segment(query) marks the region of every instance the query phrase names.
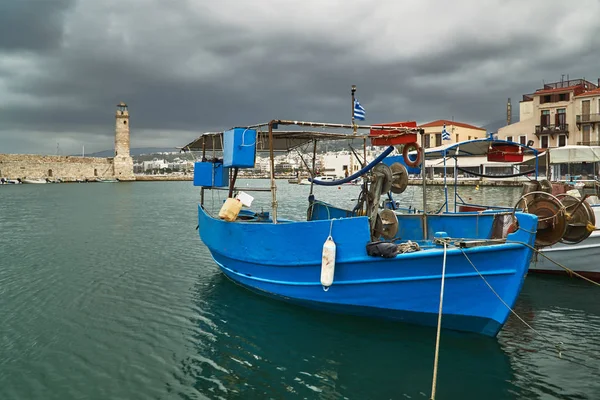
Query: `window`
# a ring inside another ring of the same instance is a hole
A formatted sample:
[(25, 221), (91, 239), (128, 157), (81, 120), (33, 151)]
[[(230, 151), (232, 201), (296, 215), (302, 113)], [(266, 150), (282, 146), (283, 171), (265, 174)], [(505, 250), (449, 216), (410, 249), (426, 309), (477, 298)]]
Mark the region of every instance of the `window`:
[(456, 139), (455, 141), (456, 141), (457, 144), (460, 140), (459, 139), (459, 134), (457, 134), (455, 135)]
[(541, 98), (541, 103), (547, 103), (551, 102), (551, 95), (546, 95)]
[(541, 118), (540, 125), (543, 127), (550, 125), (550, 110), (542, 110), (541, 114)]
[(559, 101), (568, 101), (569, 99), (569, 93), (563, 93), (559, 94)]
[(561, 147), (566, 146), (566, 135), (558, 135), (557, 142), (557, 147)]
[(559, 127), (564, 128), (566, 124), (566, 109), (562, 108), (561, 109), (557, 109), (557, 112), (555, 118), (556, 119), (555, 123), (557, 127)]
[(435, 143), (436, 147), (442, 145), (442, 136), (440, 132), (439, 134), (435, 134)]
[(511, 141), (512, 143), (513, 139), (513, 136), (507, 136), (506, 139), (506, 141)]
[(582, 135), (582, 139), (583, 145), (590, 145), (591, 127), (590, 125), (585, 125), (583, 126)]
[(548, 148), (549, 146), (549, 139), (548, 135), (541, 135), (540, 140), (541, 144), (541, 148)]
[(519, 136), (519, 143), (522, 145), (526, 145), (527, 141), (527, 137), (526, 135), (523, 135)]
[(94, 169), (94, 176), (98, 176), (98, 172), (97, 169)]
[(430, 146), (430, 136), (431, 135), (427, 134), (423, 136), (424, 140), (423, 148), (429, 148)]
[(53, 176), (53, 172), (52, 169), (49, 169), (47, 175), (49, 176), (47, 177), (51, 177)]
[(590, 100), (586, 100), (582, 101), (582, 113), (581, 120), (582, 122), (586, 122), (590, 121)]
[(468, 140), (471, 140), (473, 138), (470, 136), (468, 136)]

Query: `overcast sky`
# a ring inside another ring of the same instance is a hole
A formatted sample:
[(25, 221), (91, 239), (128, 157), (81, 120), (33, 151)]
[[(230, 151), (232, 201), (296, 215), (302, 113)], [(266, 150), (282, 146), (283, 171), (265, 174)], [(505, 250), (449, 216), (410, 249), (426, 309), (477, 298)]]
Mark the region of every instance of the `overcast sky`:
[(367, 124), (411, 119), (423, 123), (442, 118), (482, 125), (505, 118), (506, 99), (511, 96), (516, 113), (521, 94), (532, 92), (546, 82), (560, 80), (563, 74), (596, 82), (600, 74), (600, 2), (595, 0), (572, 2), (548, 0), (452, 0), (299, 0), (177, 0), (0, 0), (0, 152), (55, 154), (59, 142), (61, 154), (98, 151), (113, 148), (114, 116), (117, 102), (126, 101), (131, 113), (132, 147), (173, 147), (185, 144), (200, 132), (267, 121), (274, 118), (336, 122), (350, 122), (350, 85), (358, 85), (357, 97), (367, 110)]

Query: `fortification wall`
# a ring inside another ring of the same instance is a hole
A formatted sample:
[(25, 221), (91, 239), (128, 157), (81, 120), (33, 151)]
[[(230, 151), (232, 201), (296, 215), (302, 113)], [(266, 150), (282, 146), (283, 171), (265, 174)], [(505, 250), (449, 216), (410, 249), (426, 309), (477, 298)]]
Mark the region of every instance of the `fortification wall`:
[(59, 178), (64, 180), (87, 179), (98, 177), (112, 178), (114, 175), (113, 158), (106, 158), (67, 156), (33, 155), (9, 154), (0, 154), (0, 177), (13, 179), (22, 178)]

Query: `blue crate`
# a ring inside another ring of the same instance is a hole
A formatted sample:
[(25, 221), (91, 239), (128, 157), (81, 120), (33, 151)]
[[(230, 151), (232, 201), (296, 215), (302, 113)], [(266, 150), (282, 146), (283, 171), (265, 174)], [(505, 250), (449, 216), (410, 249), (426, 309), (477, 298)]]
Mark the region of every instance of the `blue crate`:
[(228, 131), (225, 131), (223, 135), (223, 167), (252, 168), (255, 166), (256, 144), (256, 130), (243, 128), (235, 128)]
[(209, 162), (194, 162), (194, 174), (193, 185), (196, 186), (213, 187), (213, 163)]
[(225, 168), (222, 163), (204, 162), (194, 162), (194, 175), (193, 186), (211, 187), (227, 187), (229, 184), (229, 168)]
[(229, 168), (224, 167), (222, 163), (215, 163), (213, 173), (213, 187), (225, 187), (229, 186)]

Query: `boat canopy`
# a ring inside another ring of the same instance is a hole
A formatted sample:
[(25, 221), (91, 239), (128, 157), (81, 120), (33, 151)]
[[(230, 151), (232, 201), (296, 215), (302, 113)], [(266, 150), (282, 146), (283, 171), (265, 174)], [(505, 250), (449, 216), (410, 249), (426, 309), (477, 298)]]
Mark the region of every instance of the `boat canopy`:
[(432, 148), (425, 149), (425, 159), (437, 159), (447, 157), (462, 157), (485, 156), (487, 155), (492, 145), (511, 145), (521, 147), (524, 156), (529, 155), (529, 159), (534, 158), (538, 155), (538, 151), (534, 148), (514, 142), (489, 138), (477, 139), (444, 145)]
[(550, 164), (580, 163), (585, 162), (600, 162), (600, 146), (569, 145), (561, 147), (548, 149), (548, 153), (550, 154)]
[[(419, 129), (405, 127), (378, 125), (352, 125), (297, 121), (281, 120), (274, 120), (269, 123), (260, 124), (240, 128), (256, 130), (257, 135), (256, 150), (260, 152), (269, 151), (269, 125), (272, 125), (273, 145), (273, 151), (289, 151), (315, 140), (321, 141), (362, 139), (369, 138), (369, 131), (388, 131), (387, 137), (401, 136), (410, 133), (417, 133)], [(197, 138), (182, 147), (181, 151), (222, 151), (223, 143), (223, 131), (219, 132), (209, 132), (203, 133)], [(278, 130), (278, 125), (307, 127), (305, 130)], [(348, 129), (354, 129), (355, 133), (348, 133)], [(328, 128), (332, 131), (326, 131), (322, 128)], [(346, 128), (346, 132), (340, 131)]]

